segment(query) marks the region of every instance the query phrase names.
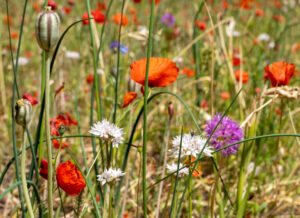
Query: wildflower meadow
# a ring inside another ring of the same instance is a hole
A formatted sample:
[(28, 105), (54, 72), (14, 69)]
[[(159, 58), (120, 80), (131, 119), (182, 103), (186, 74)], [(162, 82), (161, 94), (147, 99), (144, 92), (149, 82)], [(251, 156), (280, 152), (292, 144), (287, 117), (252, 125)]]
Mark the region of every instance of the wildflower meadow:
[(0, 0), (0, 198), (0, 217), (26, 218), (43, 217), (58, 218), (85, 217), (110, 218), (171, 217), (195, 218), (210, 217), (230, 218), (271, 217), (300, 217), (300, 85), (300, 0), (295, 0)]

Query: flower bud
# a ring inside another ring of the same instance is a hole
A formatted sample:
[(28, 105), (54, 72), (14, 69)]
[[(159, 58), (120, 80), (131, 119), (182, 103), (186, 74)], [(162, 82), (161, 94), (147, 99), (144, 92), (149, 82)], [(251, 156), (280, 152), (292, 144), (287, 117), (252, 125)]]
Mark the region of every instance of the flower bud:
[(21, 99), (17, 101), (15, 107), (16, 113), (15, 115), (16, 123), (24, 127), (29, 123), (30, 119), (32, 106), (30, 102), (28, 100), (24, 99)]
[(59, 17), (56, 12), (51, 11), (51, 7), (47, 7), (45, 11), (38, 14), (35, 28), (36, 38), (40, 47), (44, 50), (48, 52), (49, 51), (55, 46), (59, 37), (59, 31), (60, 21)]

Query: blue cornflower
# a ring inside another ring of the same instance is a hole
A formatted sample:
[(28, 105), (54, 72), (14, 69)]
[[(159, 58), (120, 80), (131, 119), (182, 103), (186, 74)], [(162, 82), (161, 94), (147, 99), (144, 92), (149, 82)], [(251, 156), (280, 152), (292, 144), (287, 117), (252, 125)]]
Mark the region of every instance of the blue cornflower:
[[(117, 42), (119, 41), (114, 41), (116, 42), (112, 42), (110, 45), (110, 49), (117, 51), (119, 43)], [(120, 50), (122, 54), (126, 54), (129, 50), (129, 48), (125, 46), (124, 47), (121, 43), (120, 46)]]

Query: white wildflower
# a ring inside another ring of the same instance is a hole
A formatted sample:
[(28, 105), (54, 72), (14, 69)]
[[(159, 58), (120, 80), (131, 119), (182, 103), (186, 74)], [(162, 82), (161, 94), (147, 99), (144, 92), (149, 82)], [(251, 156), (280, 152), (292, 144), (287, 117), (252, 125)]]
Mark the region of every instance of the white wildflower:
[(257, 39), (259, 42), (262, 41), (269, 41), (270, 40), (270, 36), (266, 33), (264, 33), (260, 34), (257, 38)]
[(97, 73), (100, 75), (104, 75), (105, 74), (104, 70), (99, 68), (98, 70), (97, 68)]
[(97, 180), (103, 184), (101, 185), (115, 181), (119, 181), (121, 176), (123, 176), (125, 175), (125, 171), (124, 173), (121, 169), (112, 168), (107, 169), (109, 170), (105, 169), (103, 173), (99, 175), (97, 175)]
[[(181, 154), (182, 158), (184, 156), (194, 156), (196, 159), (203, 149), (203, 154), (207, 156), (212, 156), (212, 151), (213, 153), (212, 147), (206, 145), (204, 149), (205, 142), (206, 144), (206, 139), (201, 137), (202, 136), (197, 136), (192, 133), (188, 133), (190, 134), (184, 134), (182, 137)], [(174, 156), (178, 156), (179, 154), (179, 150), (180, 146), (181, 136), (177, 136), (172, 140), (173, 148), (169, 150), (172, 154)]]
[(65, 55), (67, 57), (65, 58), (72, 59), (80, 59), (80, 54), (78, 52), (74, 51), (66, 51)]
[(112, 142), (114, 148), (119, 146), (119, 144), (123, 143), (124, 138), (122, 137), (123, 133), (123, 130), (115, 125), (110, 123), (105, 119), (100, 122), (95, 123), (91, 128), (92, 129), (88, 132), (90, 133), (101, 138), (103, 140), (107, 141)]
[[(171, 165), (167, 164), (167, 166), (166, 166), (170, 173), (172, 173), (176, 171), (177, 171), (177, 167), (178, 167), (176, 163), (172, 163)], [(178, 174), (179, 177), (182, 177), (189, 174), (189, 170), (186, 166), (185, 168), (181, 169)], [(179, 167), (179, 169), (183, 167), (183, 166), (180, 162)], [(176, 177), (176, 174), (175, 175)]]
[(275, 42), (271, 42), (268, 44), (268, 48), (273, 49), (275, 46)]
[(239, 37), (241, 35), (239, 31), (235, 30), (235, 20), (233, 19), (231, 19), (229, 23), (226, 27), (226, 33), (228, 37)]
[(183, 58), (181, 57), (175, 57), (177, 58), (173, 58), (175, 59), (173, 60), (176, 64), (180, 64), (183, 63)]
[[(28, 64), (29, 60), (25, 57), (19, 57), (18, 61), (18, 65), (20, 66), (24, 66)], [(15, 59), (14, 64), (16, 64), (16, 60)]]

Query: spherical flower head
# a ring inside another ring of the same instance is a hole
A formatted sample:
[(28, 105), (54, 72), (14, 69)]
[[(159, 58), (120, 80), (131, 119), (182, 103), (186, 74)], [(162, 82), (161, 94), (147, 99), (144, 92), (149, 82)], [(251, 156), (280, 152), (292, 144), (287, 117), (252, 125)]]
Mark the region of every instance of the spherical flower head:
[(175, 22), (176, 18), (171, 13), (168, 13), (164, 14), (161, 18), (161, 22), (165, 24), (165, 25), (169, 27), (173, 27), (175, 24)]
[(83, 176), (76, 166), (68, 160), (67, 162), (59, 164), (56, 170), (56, 177), (58, 186), (62, 189), (68, 194), (74, 196), (76, 196), (85, 188), (86, 184)]
[[(178, 170), (176, 169), (180, 169), (181, 169), (180, 172), (179, 170), (178, 176), (181, 177), (182, 177), (189, 174), (189, 169), (187, 167), (182, 169), (180, 168), (184, 167), (183, 166), (180, 162), (179, 167), (179, 168), (178, 167), (178, 165), (175, 163), (170, 164), (172, 165), (167, 164), (167, 166), (166, 166), (169, 172), (172, 173), (176, 171)], [(175, 174), (174, 174), (175, 176), (177, 175)]]
[[(185, 134), (182, 136), (181, 151), (181, 157), (188, 156), (192, 156), (196, 158), (198, 157), (198, 156), (201, 152), (203, 149), (203, 154), (207, 156), (212, 156), (213, 151), (211, 147), (207, 145), (205, 145), (206, 141), (206, 139), (201, 137), (202, 136), (197, 136), (193, 133), (188, 133), (190, 134)], [(179, 153), (181, 138), (181, 136), (176, 136), (173, 140), (172, 142), (173, 146), (169, 151), (171, 152), (173, 156), (178, 157)]]
[(119, 181), (121, 177), (125, 175), (125, 171), (124, 173), (121, 169), (112, 168), (107, 169), (109, 170), (105, 169), (103, 173), (99, 175), (97, 175), (97, 180), (103, 184), (101, 185), (107, 184), (105, 183), (110, 183), (115, 181)]
[[(217, 128), (213, 135), (212, 135), (210, 139), (210, 143), (215, 149), (219, 149), (225, 146), (239, 141), (243, 139), (244, 135), (244, 133), (239, 124), (232, 120), (228, 117), (224, 117)], [(207, 134), (208, 138), (211, 134), (213, 130), (221, 118), (221, 115), (216, 115), (212, 120), (208, 122), (205, 131)], [(238, 144), (232, 146), (225, 149), (221, 150), (222, 155), (225, 156), (229, 156), (236, 153), (237, 149), (240, 145)]]
[(92, 129), (88, 132), (90, 133), (101, 138), (103, 140), (111, 142), (113, 145), (113, 147), (118, 147), (123, 141), (124, 140), (122, 136), (123, 134), (123, 130), (115, 125), (110, 123), (105, 119), (100, 122), (95, 123), (91, 128)]

